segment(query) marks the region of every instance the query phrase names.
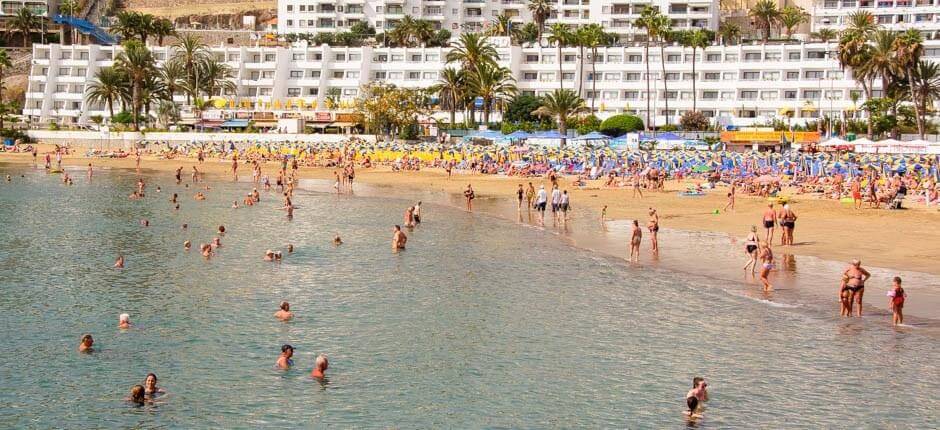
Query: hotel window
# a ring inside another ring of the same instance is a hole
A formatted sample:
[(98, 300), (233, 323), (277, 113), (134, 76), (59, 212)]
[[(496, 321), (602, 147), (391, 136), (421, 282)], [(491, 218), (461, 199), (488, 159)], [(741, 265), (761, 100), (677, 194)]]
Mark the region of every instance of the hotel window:
[(373, 61), (376, 62), (387, 62), (388, 60), (388, 55), (386, 54), (378, 54), (373, 57)]
[(759, 72), (755, 71), (744, 71), (746, 72), (742, 72), (742, 80), (755, 80), (759, 79)]
[(842, 100), (844, 95), (843, 91), (841, 90), (826, 90), (825, 95), (826, 99), (833, 100)]
[(321, 71), (319, 70), (313, 70), (315, 71), (311, 71), (310, 76), (312, 78), (320, 78), (321, 74)]
[(827, 56), (825, 51), (808, 51), (807, 54), (807, 59), (825, 59)]
[(728, 62), (737, 62), (738, 60), (738, 55), (736, 54), (726, 54), (725, 57), (725, 61)]
[(439, 56), (438, 54), (426, 54), (425, 57), (425, 61), (428, 62), (438, 62), (440, 57)]
[(77, 76), (82, 77), (86, 75), (87, 69), (85, 68), (77, 68), (74, 75)]
[(540, 57), (536, 54), (529, 54), (527, 55), (526, 56), (525, 63), (538, 63)]
[(265, 54), (264, 59), (265, 62), (270, 62), (275, 61), (276, 55), (277, 54)]
[(787, 90), (783, 92), (783, 98), (788, 100), (792, 100), (797, 99), (797, 91), (795, 90)]
[(401, 62), (405, 59), (404, 58), (403, 54), (392, 54), (391, 58), (391, 62)]
[(265, 79), (273, 79), (274, 77), (275, 72), (273, 71), (263, 71), (262, 74), (262, 78)]
[(778, 71), (767, 71), (763, 72), (763, 79), (765, 80), (769, 80), (774, 81), (779, 80), (780, 76), (780, 72)]
[(305, 55), (302, 53), (293, 53), (292, 56), (292, 60), (297, 61), (305, 60), (304, 59)]
[(666, 81), (678, 81), (679, 79), (679, 73), (666, 73), (665, 75)]
[(809, 79), (822, 79), (823, 77), (823, 72), (821, 71), (806, 71), (804, 74), (804, 78)]
[(617, 91), (604, 91), (600, 94), (602, 94), (602, 99), (607, 100), (614, 100), (618, 99), (619, 92)]
[(287, 5), (286, 7), (286, 11), (288, 12), (292, 12), (293, 10), (293, 5)]
[(343, 62), (346, 61), (346, 54), (344, 53), (336, 53), (334, 57), (335, 61), (339, 62)]
[(683, 73), (682, 80), (685, 81), (689, 81), (693, 80), (693, 74), (691, 73)]
[(388, 75), (388, 79), (391, 80), (401, 80), (403, 77), (403, 72), (389, 72)]
[(293, 26), (293, 20), (289, 19), (287, 21), (287, 26), (289, 27)]
[(260, 73), (256, 71), (254, 71), (250, 73), (249, 78), (251, 80), (258, 80), (260, 77)]
[(703, 91), (702, 94), (702, 99), (705, 100), (716, 100), (718, 96), (718, 92), (716, 91)]
[(745, 61), (751, 62), (756, 61), (760, 61), (761, 59), (761, 53), (757, 52), (753, 52), (749, 53), (745, 53), (744, 58)]
[(831, 70), (826, 72), (826, 77), (830, 79), (843, 79), (844, 77), (844, 72), (840, 70)]
[(721, 54), (713, 53), (706, 55), (705, 60), (707, 62), (720, 62), (721, 60)]
[(819, 99), (820, 97), (820, 91), (818, 90), (804, 90), (803, 93), (803, 98), (806, 99), (812, 100)]
[(777, 100), (779, 95), (779, 91), (761, 91), (760, 96), (761, 100)]
[(624, 91), (624, 93), (623, 98), (627, 100), (634, 100), (638, 98), (639, 92), (637, 91)]
[(679, 54), (668, 54), (665, 60), (669, 63), (677, 63), (681, 61), (681, 55)]
[(61, 84), (57, 85), (56, 86), (56, 92), (58, 93), (67, 92), (67, 85)]
[(740, 97), (738, 97), (742, 100), (755, 100), (757, 97), (757, 91), (749, 90), (743, 90), (741, 91), (740, 92)]
[(287, 96), (292, 97), (297, 97), (301, 95), (301, 89), (299, 88), (288, 88), (287, 91)]
[(318, 88), (314, 87), (315, 88), (308, 88), (308, 95), (311, 96), (317, 96), (318, 94)]
[(779, 61), (781, 58), (781, 53), (779, 52), (769, 52), (765, 54), (765, 58), (763, 58), (767, 61)]
[(420, 79), (420, 72), (408, 72), (408, 76), (407, 79), (412, 80), (416, 80)]
[(360, 71), (347, 71), (345, 75), (346, 80), (347, 79), (358, 79), (360, 75)]
[(664, 98), (666, 99), (673, 100), (677, 98), (677, 91), (665, 91), (664, 94)]
[(799, 52), (789, 52), (788, 55), (788, 60), (793, 61), (799, 61), (801, 58), (801, 53)]
[(239, 61), (239, 55), (237, 54), (229, 54), (228, 57), (228, 61), (231, 62), (235, 62)]
[(621, 77), (621, 73), (617, 72), (612, 73), (608, 72), (609, 73), (604, 73), (604, 80), (607, 81), (619, 81)]
[(413, 54), (411, 55), (410, 56), (410, 62), (421, 62), (422, 60), (422, 55), (420, 54)]
[(303, 76), (303, 71), (293, 70), (295, 71), (290, 71), (290, 78), (302, 78)]
[(359, 93), (357, 88), (347, 88), (343, 89), (342, 94), (344, 96), (355, 96)]
[(624, 80), (629, 82), (632, 81), (639, 81), (641, 78), (641, 73), (635, 72), (628, 72), (624, 74)]
[(270, 96), (272, 93), (272, 88), (259, 88), (258, 95), (261, 96)]
[(736, 79), (736, 72), (724, 72), (722, 76), (722, 79), (725, 80), (732, 80)]
[(599, 98), (597, 96), (598, 93), (594, 91), (587, 91), (585, 97), (587, 99), (595, 99)]
[(720, 76), (720, 72), (705, 72), (703, 75), (703, 80), (708, 81), (715, 81), (719, 80)]
[(305, 12), (306, 10), (306, 5), (301, 4), (300, 6), (299, 4), (299, 11), (301, 12)]
[(643, 61), (643, 59), (642, 55), (629, 55), (628, 58), (627, 62), (630, 63), (639, 63)]
[(548, 82), (555, 81), (556, 79), (556, 74), (553, 72), (543, 72), (541, 73), (540, 74), (540, 81), (544, 82)]
[(608, 55), (607, 62), (610, 63), (621, 63), (623, 57), (620, 55)]
[(680, 94), (680, 99), (683, 100), (691, 100), (692, 98), (692, 92), (686, 91), (682, 91)]
[(60, 59), (65, 60), (71, 59), (72, 57), (72, 53), (70, 52), (61, 52), (60, 57)]
[(69, 74), (69, 68), (59, 68), (58, 71), (58, 75), (61, 76), (68, 76)]
[(573, 80), (575, 75), (573, 72), (564, 72), (562, 75), (562, 79), (566, 81)]
[(374, 78), (378, 80), (383, 80), (387, 78), (387, 72), (385, 71), (378, 71), (374, 73)]
[(314, 54), (314, 61), (318, 61), (322, 60), (322, 53), (317, 52), (317, 53)]
[(799, 78), (799, 72), (797, 71), (789, 71), (787, 72), (786, 73), (786, 80), (798, 80)]
[(437, 79), (439, 73), (435, 72), (423, 72), (422, 77), (422, 79), (429, 80), (433, 80)]
[(332, 76), (332, 78), (337, 79), (342, 79), (344, 75), (344, 71), (333, 71)]
[(350, 53), (349, 56), (349, 61), (361, 61), (361, 54), (354, 53)]
[(523, 73), (523, 80), (529, 81), (533, 81), (537, 79), (538, 74), (535, 72), (527, 72)]

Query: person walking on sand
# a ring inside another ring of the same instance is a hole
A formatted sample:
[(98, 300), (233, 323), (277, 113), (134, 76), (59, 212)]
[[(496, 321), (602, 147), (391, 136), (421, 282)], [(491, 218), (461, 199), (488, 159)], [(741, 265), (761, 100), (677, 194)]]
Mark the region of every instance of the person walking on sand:
[(855, 210), (861, 209), (862, 203), (861, 184), (861, 180), (858, 178), (853, 178), (851, 181), (851, 192), (854, 206)]
[(732, 180), (729, 191), (727, 195), (728, 199), (728, 202), (722, 210), (723, 212), (727, 212), (730, 208), (733, 212), (735, 205), (736, 181)]
[(893, 288), (887, 293), (889, 308), (892, 310), (893, 314), (892, 320), (894, 325), (899, 325), (903, 324), (903, 308), (907, 295), (905, 291), (902, 287), (902, 279), (899, 277), (893, 277)]
[(466, 199), (466, 204), (467, 210), (468, 212), (472, 212), (472, 201), (474, 200), (475, 196), (474, 190), (472, 188), (471, 184), (468, 184), (468, 185), (464, 192), (464, 195)]
[(520, 183), (516, 192), (517, 196), (517, 212), (521, 212), (523, 204), (525, 194), (525, 190), (524, 189), (523, 184)]
[(238, 166), (238, 157), (237, 153), (233, 153), (232, 160), (232, 164), (231, 169), (233, 177), (233, 181), (236, 182), (238, 181), (238, 172), (237, 174)]
[(777, 219), (777, 214), (773, 207), (773, 203), (768, 203), (768, 206), (763, 213), (762, 221), (763, 225), (766, 230), (765, 242), (770, 246), (772, 243), (773, 236)]
[(551, 194), (551, 204), (553, 219), (553, 225), (557, 225), (558, 221), (560, 207), (561, 201), (561, 193), (560, 188), (554, 187)]
[(649, 215), (648, 228), (650, 232), (651, 250), (653, 254), (658, 254), (658, 241), (659, 219), (658, 213), (652, 206), (649, 210)]
[(536, 197), (535, 204), (536, 209), (539, 213), (539, 221), (540, 225), (544, 223), (544, 215), (546, 207), (547, 201), (547, 193), (545, 190), (544, 185), (541, 185)]
[(857, 316), (862, 317), (862, 302), (864, 293), (865, 283), (871, 276), (871, 274), (861, 266), (860, 260), (856, 259), (851, 262), (851, 264), (844, 272), (844, 276), (849, 277), (845, 287), (852, 293), (850, 300), (855, 303), (853, 307), (857, 306)]
[(638, 220), (633, 220), (631, 239), (630, 244), (631, 248), (630, 253), (630, 257), (629, 261), (634, 262), (638, 262), (639, 258), (640, 247), (642, 240), (642, 231), (638, 224)]
[(757, 226), (752, 226), (745, 240), (745, 251), (749, 258), (748, 263), (743, 267), (746, 272), (750, 267), (752, 274), (756, 272), (758, 255), (758, 243), (759, 239), (757, 233)]
[(641, 174), (638, 172), (633, 175), (632, 185), (633, 187), (633, 193), (632, 198), (636, 198), (638, 193), (640, 198), (644, 198), (643, 197), (641, 186)]
[(535, 200), (536, 191), (532, 182), (529, 182), (525, 193), (527, 209), (530, 216)]
[(769, 280), (769, 275), (774, 266), (774, 258), (773, 253), (768, 243), (760, 243), (760, 252), (759, 256), (761, 263), (761, 270), (759, 276), (765, 292), (772, 291), (773, 287)]

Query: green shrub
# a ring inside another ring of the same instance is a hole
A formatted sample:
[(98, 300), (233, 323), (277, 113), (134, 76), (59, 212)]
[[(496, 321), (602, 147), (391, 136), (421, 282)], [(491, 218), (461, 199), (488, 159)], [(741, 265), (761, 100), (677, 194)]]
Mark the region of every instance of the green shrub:
[(111, 119), (112, 124), (120, 124), (127, 125), (133, 123), (133, 115), (127, 111), (123, 111), (115, 115)]
[(637, 131), (643, 129), (644, 127), (643, 121), (638, 117), (626, 114), (620, 114), (609, 117), (600, 124), (599, 131), (609, 136), (614, 137), (620, 136), (625, 133)]
[(538, 108), (542, 105), (541, 99), (537, 97), (528, 95), (519, 95), (512, 100), (508, 105), (504, 117), (504, 121), (513, 123), (526, 122), (538, 123), (542, 119), (531, 114)]

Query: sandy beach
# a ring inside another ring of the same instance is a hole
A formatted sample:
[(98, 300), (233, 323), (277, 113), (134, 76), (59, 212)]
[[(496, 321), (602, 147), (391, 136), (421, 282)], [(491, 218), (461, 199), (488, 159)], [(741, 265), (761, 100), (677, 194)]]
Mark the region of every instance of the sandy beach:
[[(940, 213), (922, 206), (900, 211), (864, 208), (859, 211), (831, 200), (821, 200), (806, 196), (797, 196), (792, 206), (799, 217), (795, 234), (795, 245), (781, 249), (788, 254), (813, 256), (828, 260), (843, 261), (859, 258), (867, 265), (940, 275), (940, 266), (935, 262), (940, 253), (940, 231), (937, 227)], [(724, 233), (733, 238), (743, 239), (751, 225), (758, 225), (767, 200), (755, 197), (738, 196), (735, 210), (715, 214), (715, 210), (724, 207), (727, 201), (725, 188), (714, 190), (703, 197), (680, 197), (677, 192), (693, 182), (667, 181), (667, 192), (645, 192), (643, 198), (632, 198), (630, 188), (614, 189), (601, 188), (601, 181), (592, 181), (583, 189), (570, 188), (572, 206), (594, 214), (599, 218), (603, 206), (608, 205), (607, 220), (630, 219), (645, 220), (648, 207), (654, 207), (659, 211), (663, 228), (690, 231)], [(390, 168), (380, 166), (372, 169), (357, 169), (357, 182), (394, 188), (459, 194), (471, 182), (479, 199), (513, 199), (518, 184), (531, 182), (537, 187), (548, 182), (543, 178), (527, 178), (455, 173), (450, 180), (442, 169), (430, 169), (418, 172), (392, 172)], [(95, 167), (134, 168), (135, 159), (88, 158), (75, 155), (63, 158), (63, 164), (84, 166), (91, 162)], [(189, 173), (196, 160), (181, 159), (165, 160), (146, 155), (142, 160), (142, 168), (170, 172), (182, 165), (185, 173)], [(230, 162), (210, 159), (198, 167), (200, 171), (214, 179), (230, 177)], [(303, 179), (333, 179), (333, 168), (301, 168), (299, 176)], [(0, 162), (33, 163), (30, 154), (2, 153)], [(262, 170), (273, 177), (278, 163), (266, 163)], [(250, 171), (244, 163), (239, 173), (244, 177), (250, 177)], [(562, 178), (562, 187), (567, 188)]]

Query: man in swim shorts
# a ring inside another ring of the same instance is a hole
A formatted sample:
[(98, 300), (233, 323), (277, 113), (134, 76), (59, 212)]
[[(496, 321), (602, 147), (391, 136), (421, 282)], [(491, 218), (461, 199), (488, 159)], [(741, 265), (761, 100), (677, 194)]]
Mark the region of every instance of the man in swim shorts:
[(286, 321), (291, 319), (294, 315), (290, 310), (290, 304), (286, 301), (282, 301), (280, 304), (280, 309), (273, 315), (277, 318), (282, 321)]
[(769, 203), (767, 209), (763, 213), (762, 223), (766, 231), (765, 241), (769, 247), (772, 243), (773, 236), (777, 219), (777, 214), (773, 207), (773, 203)]

